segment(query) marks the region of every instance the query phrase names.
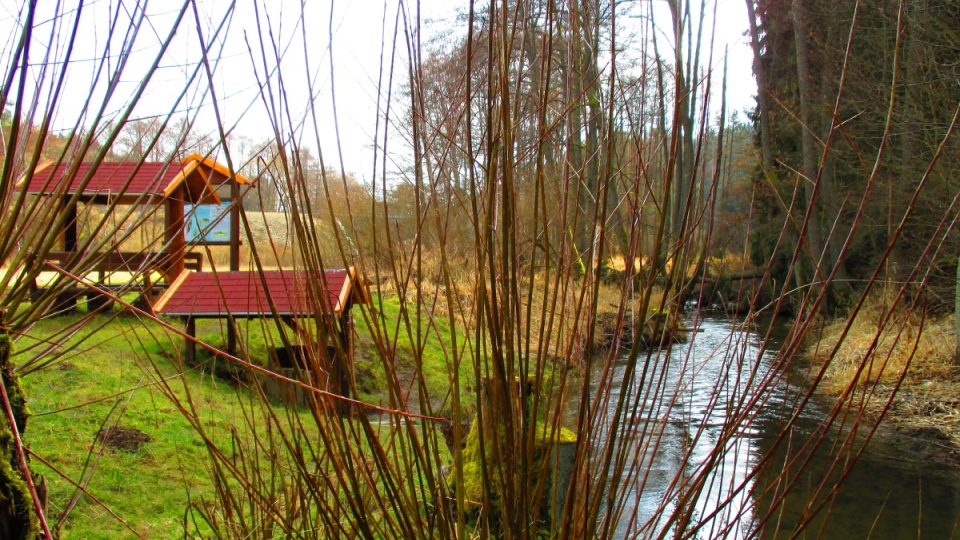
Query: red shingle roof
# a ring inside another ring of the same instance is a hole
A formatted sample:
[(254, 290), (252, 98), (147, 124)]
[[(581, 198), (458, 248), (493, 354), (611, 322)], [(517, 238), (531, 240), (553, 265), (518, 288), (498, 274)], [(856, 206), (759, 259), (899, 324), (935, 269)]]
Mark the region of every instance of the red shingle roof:
[[(148, 195), (162, 197), (165, 189), (182, 170), (182, 165), (176, 162), (166, 163), (147, 162), (143, 163), (127, 162), (101, 163), (96, 169), (90, 181), (83, 189), (85, 195), (115, 195), (123, 193), (129, 196)], [(65, 194), (75, 194), (84, 179), (93, 167), (88, 163), (79, 164), (77, 173), (70, 179), (64, 177), (72, 164), (62, 163), (55, 167), (49, 167), (36, 171), (30, 180), (26, 191), (31, 194), (54, 194), (60, 192), (63, 188), (62, 184), (69, 181)]]
[(173, 316), (226, 317), (228, 313), (235, 317), (255, 317), (268, 316), (273, 313), (268, 298), (272, 300), (277, 314), (283, 316), (309, 316), (318, 311), (339, 314), (352, 294), (361, 302), (366, 301), (366, 296), (352, 269), (328, 270), (323, 275), (323, 283), (313, 278), (318, 274), (304, 271), (228, 272), (186, 272), (177, 279), (153, 307), (157, 313)]
[(26, 193), (52, 195), (58, 194), (71, 195), (78, 191), (87, 175), (92, 173), (90, 180), (83, 188), (82, 195), (87, 197), (120, 195), (128, 200), (144, 196), (161, 198), (170, 196), (174, 190), (185, 184), (191, 200), (199, 203), (207, 192), (219, 204), (219, 198), (212, 190), (213, 186), (222, 185), (232, 178), (239, 184), (249, 184), (249, 180), (238, 174), (231, 175), (227, 168), (209, 157), (204, 157), (198, 154), (191, 154), (179, 162), (102, 162), (95, 168), (89, 163), (79, 163), (76, 174), (67, 179), (71, 164), (63, 162), (55, 167), (40, 166), (29, 180)]

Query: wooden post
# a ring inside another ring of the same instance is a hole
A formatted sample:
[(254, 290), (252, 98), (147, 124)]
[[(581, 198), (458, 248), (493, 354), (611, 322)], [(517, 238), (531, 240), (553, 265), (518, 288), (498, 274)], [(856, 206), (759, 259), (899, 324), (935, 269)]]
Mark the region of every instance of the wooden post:
[(185, 330), (189, 338), (185, 338), (185, 353), (184, 357), (186, 366), (191, 366), (195, 363), (196, 357), (196, 345), (194, 340), (190, 338), (196, 338), (196, 325), (194, 317), (187, 316), (185, 323)]
[(78, 239), (77, 209), (75, 205), (71, 206), (67, 206), (67, 199), (61, 199), (61, 208), (66, 214), (65, 223), (63, 233), (63, 250), (66, 252), (73, 252), (77, 251)]
[(238, 339), (235, 320), (232, 316), (228, 316), (227, 323), (227, 352), (231, 355), (236, 355)]
[[(78, 234), (77, 211), (76, 205), (68, 205), (69, 197), (60, 198), (60, 210), (64, 213), (65, 219), (62, 235), (63, 251), (67, 253), (67, 260), (60, 263), (67, 263), (77, 250), (78, 246)], [(79, 296), (78, 290), (72, 287), (58, 295), (52, 310), (57, 312), (68, 313), (76, 310)]]
[[(352, 318), (350, 312), (350, 303), (343, 307), (339, 321), (339, 338), (343, 353), (333, 358), (333, 371), (330, 383), (333, 391), (342, 396), (349, 397), (350, 393), (349, 386), (354, 353), (353, 344)], [(350, 414), (351, 407), (349, 403), (340, 401), (337, 408), (341, 414)]]
[[(230, 216), (230, 244), (229, 248), (230, 252), (230, 271), (239, 271), (239, 247), (240, 243), (239, 234), (239, 206), (240, 202), (239, 189), (235, 176), (230, 182), (231, 199)], [(237, 347), (237, 335), (235, 321), (229, 317), (227, 332), (227, 352), (232, 355), (235, 354)]]
[(181, 186), (165, 201), (165, 245), (167, 254), (163, 270), (166, 281), (170, 283), (185, 270), (185, 254), (186, 250), (185, 242), (184, 199), (185, 188)]
[(230, 219), (230, 271), (238, 271), (240, 262), (239, 258), (240, 234), (239, 222), (240, 220), (240, 204), (239, 187), (235, 178), (230, 182), (231, 196)]

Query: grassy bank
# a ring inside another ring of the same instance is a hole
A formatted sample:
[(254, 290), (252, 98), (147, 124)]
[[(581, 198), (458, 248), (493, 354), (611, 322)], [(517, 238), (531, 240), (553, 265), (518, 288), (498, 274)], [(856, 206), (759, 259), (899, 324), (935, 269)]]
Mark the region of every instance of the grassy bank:
[[(151, 537), (181, 537), (188, 504), (216, 499), (207, 448), (197, 428), (177, 406), (193, 408), (206, 437), (227, 449), (232, 436), (248, 439), (258, 436), (246, 427), (252, 411), (263, 404), (245, 385), (214, 376), (213, 371), (228, 364), (201, 352), (198, 366), (181, 365), (182, 338), (156, 324), (127, 315), (97, 316), (85, 321), (80, 331), (66, 339), (61, 337), (84, 317), (83, 313), (43, 320), (17, 341), (15, 361), (24, 372), (22, 379), (32, 415), (25, 433), (26, 443), (61, 473), (79, 482), (135, 530)], [(388, 406), (387, 379), (395, 375), (410, 409), (419, 410), (417, 382), (422, 379), (435, 414), (449, 415), (452, 381), (456, 369), (452, 346), (455, 331), (459, 349), (459, 380), (465, 415), (472, 415), (475, 383), (471, 313), (459, 313), (454, 327), (446, 317), (446, 305), (440, 304), (421, 313), (421, 342), (415, 342), (415, 313), (405, 313), (403, 303), (395, 292), (375, 296), (371, 312), (355, 311), (356, 351), (354, 371), (360, 400)], [(52, 524), (70, 510), (60, 533), (67, 538), (131, 537), (133, 533), (87, 496), (81, 496), (71, 483), (35, 458), (33, 468), (44, 476), (49, 490), (49, 515)], [(281, 343), (277, 326), (273, 322), (240, 321), (241, 340), (247, 357), (266, 364), (270, 348)], [(220, 348), (225, 344), (225, 330), (222, 321), (198, 320), (197, 337)], [(603, 320), (611, 324), (620, 297), (618, 288), (604, 285), (598, 305)], [(567, 337), (579, 320), (576, 310), (565, 311), (552, 322), (557, 336)], [(394, 370), (388, 373), (372, 336), (381, 332), (387, 356), (393, 360)], [(104, 429), (120, 427), (129, 436), (117, 442), (98, 436)], [(314, 423), (305, 409), (298, 413), (307, 427)], [(534, 317), (547, 298), (533, 298)], [(286, 417), (287, 408), (274, 403), (279, 418)], [(598, 336), (613, 332), (611, 327), (598, 328)], [(530, 324), (545, 324), (536, 318)]]
[[(109, 321), (100, 316), (93, 322), (104, 324), (90, 341), (46, 368), (22, 377), (31, 413), (25, 435), (27, 444), (63, 473), (82, 483), (88, 481), (87, 489), (141, 533), (162, 538), (180, 530), (187, 501), (212, 497), (205, 446), (197, 433), (164, 392), (159, 381), (165, 378), (168, 389), (184, 400), (188, 386), (195, 405), (212, 437), (228, 438), (231, 426), (242, 422), (241, 400), (245, 398), (230, 385), (197, 371), (181, 373), (170, 359), (179, 342), (129, 317)], [(133, 534), (88, 497), (79, 497), (63, 528), (62, 536), (79, 538), (128, 537)], [(48, 481), (50, 521), (57, 521), (77, 492), (71, 484), (34, 459), (33, 466)], [(134, 429), (150, 438), (139, 447), (112, 448), (97, 438), (101, 429), (114, 425)], [(18, 363), (35, 356), (31, 347), (72, 322), (77, 316), (44, 321), (31, 334), (35, 339), (25, 338), (18, 341)]]
[[(180, 365), (182, 340), (158, 325), (127, 316), (95, 316), (81, 331), (54, 348), (50, 344), (86, 315), (78, 314), (44, 320), (16, 342), (15, 362), (26, 371), (22, 378), (31, 415), (25, 434), (26, 444), (59, 471), (80, 483), (138, 532), (153, 537), (182, 537), (184, 514), (189, 503), (215, 498), (205, 442), (177, 406), (191, 403), (207, 436), (224, 448), (234, 433), (244, 439), (248, 416), (262, 402), (245, 386), (214, 376), (212, 362), (203, 362), (192, 368)], [(423, 326), (422, 363), (414, 362), (414, 345), (404, 330), (395, 331), (402, 318), (399, 299), (388, 295), (375, 303), (389, 339), (401, 381), (415, 381), (414, 371), (422, 371), (429, 392), (441, 409), (450, 386), (448, 353), (451, 330), (444, 320)], [(44, 476), (49, 490), (49, 513), (52, 524), (70, 507), (61, 536), (81, 538), (131, 537), (133, 533), (90, 498), (78, 496), (74, 486), (35, 458), (33, 468)], [(356, 374), (361, 400), (376, 404), (387, 404), (384, 368), (373, 345), (366, 319), (357, 314)], [(250, 358), (267, 360), (269, 346), (279, 341), (275, 326), (252, 324), (241, 327), (241, 337)], [(200, 321), (197, 336), (215, 345), (222, 345), (225, 333), (219, 321)], [(127, 436), (109, 442), (97, 434), (109, 427), (120, 427)], [(473, 381), (471, 364), (466, 361), (461, 369), (461, 381)], [(299, 413), (307, 426), (313, 422), (305, 408)], [(410, 392), (416, 402), (416, 388), (406, 390)], [(48, 361), (42, 369), (31, 369)]]
[[(823, 379), (819, 389), (824, 393), (853, 400), (865, 400), (867, 413), (875, 418), (885, 414), (885, 425), (893, 429), (895, 437), (916, 443), (914, 455), (907, 449), (900, 454), (902, 459), (935, 460), (952, 464), (960, 464), (960, 369), (957, 364), (955, 327), (952, 315), (921, 319), (921, 314), (896, 312), (883, 326), (884, 310), (880, 302), (872, 302), (855, 317), (849, 330), (834, 354), (834, 349), (841, 340), (847, 321), (841, 319), (825, 326), (817, 341), (808, 350), (811, 378), (823, 370)], [(900, 389), (892, 396), (898, 384)]]

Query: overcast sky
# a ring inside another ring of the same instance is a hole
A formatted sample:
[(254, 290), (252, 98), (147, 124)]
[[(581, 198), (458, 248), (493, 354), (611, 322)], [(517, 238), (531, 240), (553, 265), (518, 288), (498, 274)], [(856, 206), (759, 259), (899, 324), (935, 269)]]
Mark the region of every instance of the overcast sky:
[[(273, 1), (255, 11), (253, 2), (240, 0), (230, 18), (224, 21), (229, 30), (216, 40), (210, 55), (215, 59), (214, 88), (224, 124), (253, 141), (270, 137), (269, 105), (262, 103), (256, 78), (265, 79), (259, 37), (268, 24), (284, 62), (280, 65), (291, 119), (311, 118), (307, 106), (311, 85), (315, 101), (320, 146), (327, 164), (337, 166), (336, 133), (332, 111), (334, 95), (345, 169), (367, 179), (372, 171), (373, 132), (377, 123), (377, 82), (390, 63), (381, 59), (382, 50), (391, 51), (398, 0), (321, 2), (307, 1), (302, 19), (300, 1)], [(197, 15), (190, 9), (132, 117), (139, 118), (165, 114), (172, 109), (182, 113), (198, 111), (198, 126), (213, 133), (215, 116), (205, 74), (201, 72), (188, 93), (179, 100), (177, 91), (193, 73), (199, 57), (200, 38), (194, 30), (198, 18), (206, 40), (210, 40), (228, 3), (224, 0), (202, 0)], [(98, 58), (109, 57), (111, 67), (119, 62), (124, 33), (109, 34), (110, 13), (120, 13), (120, 18), (129, 20), (137, 4), (127, 0), (95, 0), (85, 4), (76, 38), (74, 58), (57, 115), (56, 127), (67, 130), (77, 123), (86, 124), (94, 111), (82, 99), (97, 76)], [(744, 2), (736, 0), (718, 0), (716, 69), (722, 68), (724, 47), (729, 53), (728, 110), (737, 112), (752, 108), (756, 89), (751, 69), (751, 52), (745, 35), (746, 19)], [(159, 46), (174, 23), (177, 11), (172, 2), (150, 2), (148, 16), (130, 51), (126, 71), (106, 109), (106, 114), (115, 116), (123, 111)], [(463, 2), (432, 0), (421, 2), (424, 41), (453, 27)], [(0, 31), (3, 38), (3, 66), (9, 65), (9, 55), (21, 25), (20, 0), (0, 0)], [(38, 21), (32, 58), (38, 63), (46, 51), (38, 44), (46, 42), (56, 23), (44, 12)], [(73, 11), (60, 19), (60, 58), (71, 34)], [(669, 15), (663, 2), (654, 1), (655, 17), (669, 33)], [(315, 149), (314, 129), (310, 123), (303, 131), (305, 145)], [(42, 94), (49, 93), (56, 70), (47, 73), (46, 84), (37, 84)], [(95, 86), (100, 97), (108, 87), (103, 73)], [(395, 74), (394, 91), (405, 74), (400, 63)], [(41, 10), (54, 8), (55, 2), (40, 2)], [(267, 44), (267, 55), (273, 55), (272, 44)], [(274, 95), (273, 103), (281, 102), (280, 96)], [(397, 61), (406, 61), (402, 51)], [(275, 82), (279, 74), (269, 73)], [(297, 131), (300, 126), (284, 126)]]

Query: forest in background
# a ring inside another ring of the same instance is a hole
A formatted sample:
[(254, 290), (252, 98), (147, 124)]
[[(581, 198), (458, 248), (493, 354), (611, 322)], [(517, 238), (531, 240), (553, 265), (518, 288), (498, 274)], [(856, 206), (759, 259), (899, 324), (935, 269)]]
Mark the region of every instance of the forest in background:
[[(959, 185), (956, 174), (960, 149), (953, 132), (960, 95), (960, 36), (951, 22), (960, 14), (960, 3), (949, 1), (896, 2), (874, 1), (843, 3), (781, 1), (751, 3), (751, 35), (756, 56), (755, 69), (759, 87), (756, 115), (757, 147), (761, 160), (756, 177), (755, 224), (752, 235), (754, 263), (770, 260), (778, 280), (796, 286), (813, 281), (829, 281), (829, 290), (822, 305), (826, 313), (843, 314), (853, 298), (879, 278), (886, 284), (918, 283), (911, 291), (938, 310), (953, 310), (958, 246), (953, 222)], [(802, 258), (792, 265), (792, 244), (803, 237)], [(791, 224), (782, 237), (778, 224), (785, 220)], [(925, 271), (915, 273), (919, 260)]]

